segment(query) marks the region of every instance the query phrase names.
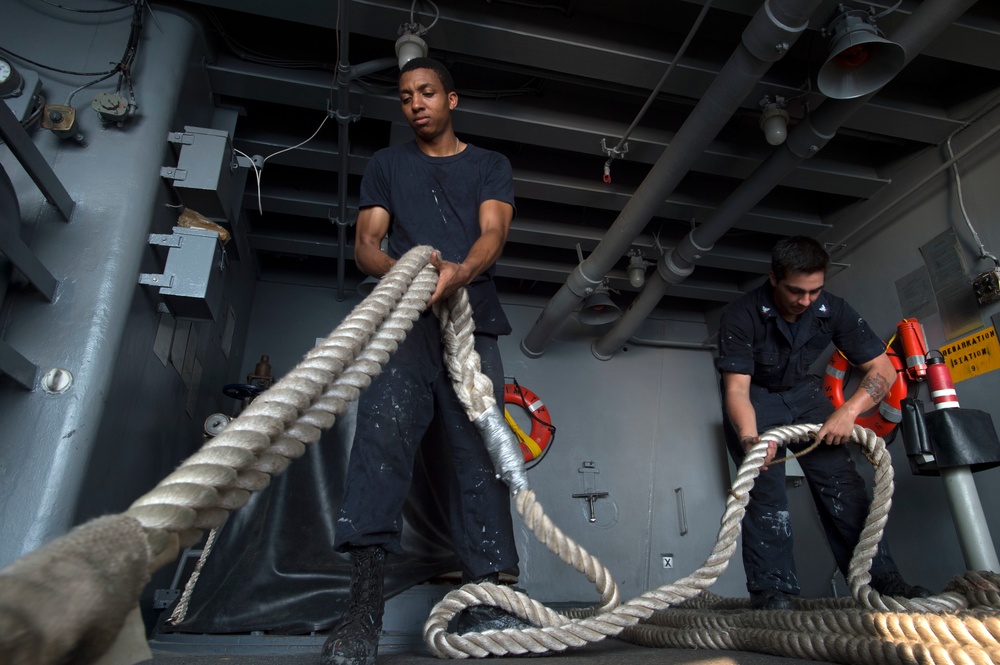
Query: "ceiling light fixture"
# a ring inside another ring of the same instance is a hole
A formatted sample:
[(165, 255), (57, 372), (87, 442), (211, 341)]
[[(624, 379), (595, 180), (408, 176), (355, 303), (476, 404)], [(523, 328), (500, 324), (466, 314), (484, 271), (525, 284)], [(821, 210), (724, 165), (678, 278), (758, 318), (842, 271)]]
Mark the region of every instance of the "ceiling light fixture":
[(584, 325), (597, 326), (615, 322), (621, 317), (621, 310), (610, 297), (608, 284), (606, 279), (601, 285), (597, 286), (591, 294), (584, 299), (578, 317), (579, 323)]
[(418, 22), (416, 8), (418, 0), (413, 0), (410, 8), (409, 21), (401, 24), (397, 31), (398, 38), (395, 43), (395, 50), (398, 60), (398, 65), (401, 70), (407, 62), (418, 57), (427, 57), (429, 52), (427, 44), (422, 37), (436, 24), (440, 17), (440, 11), (436, 3), (431, 0), (425, 0), (433, 8), (434, 17), (429, 26), (424, 26)]
[(829, 39), (829, 56), (817, 75), (817, 87), (825, 96), (836, 99), (853, 99), (876, 91), (889, 82), (902, 68), (905, 63), (905, 52), (901, 46), (887, 39), (877, 27), (875, 20), (897, 8), (898, 4), (879, 15), (875, 15), (873, 7), (868, 10), (849, 9), (843, 4), (839, 5), (837, 14), (822, 34)]
[(785, 109), (785, 98), (777, 95), (772, 102), (771, 96), (765, 95), (760, 104), (763, 110), (759, 123), (768, 143), (773, 146), (781, 145), (787, 137), (787, 126), (789, 119), (789, 114)]
[(407, 24), (403, 23), (400, 27), (399, 37), (395, 43), (395, 51), (397, 56), (400, 70), (408, 62), (413, 59), (419, 57), (426, 57), (429, 51), (426, 42), (417, 34), (416, 30), (412, 28), (412, 24)]
[(645, 261), (642, 255), (641, 250), (634, 248), (627, 253), (629, 258), (627, 271), (630, 283), (634, 288), (640, 288), (644, 285), (645, 279), (645, 270), (650, 265), (649, 262)]

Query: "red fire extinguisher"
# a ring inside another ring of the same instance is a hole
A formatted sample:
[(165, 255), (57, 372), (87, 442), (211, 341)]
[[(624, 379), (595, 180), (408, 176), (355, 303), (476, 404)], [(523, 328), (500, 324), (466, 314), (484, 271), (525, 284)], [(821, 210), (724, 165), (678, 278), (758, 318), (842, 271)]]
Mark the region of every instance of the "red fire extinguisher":
[(903, 348), (907, 375), (912, 381), (923, 381), (927, 375), (927, 346), (921, 325), (915, 317), (901, 320), (897, 325), (897, 332)]
[(959, 408), (960, 405), (947, 361), (942, 356), (936, 356), (928, 359), (929, 366), (927, 374), (931, 398), (936, 410), (951, 408)]

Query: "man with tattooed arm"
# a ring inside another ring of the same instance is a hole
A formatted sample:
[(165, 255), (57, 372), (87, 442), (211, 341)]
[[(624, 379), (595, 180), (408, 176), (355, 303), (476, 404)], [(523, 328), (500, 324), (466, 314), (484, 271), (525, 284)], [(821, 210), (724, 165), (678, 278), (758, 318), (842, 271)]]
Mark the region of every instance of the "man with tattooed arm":
[[(847, 446), (857, 416), (879, 404), (897, 377), (882, 342), (848, 303), (823, 290), (829, 257), (822, 245), (810, 237), (796, 236), (783, 239), (774, 246), (769, 280), (728, 306), (720, 319), (717, 366), (721, 376), (727, 446), (738, 467), (751, 447), (760, 441), (760, 434), (778, 426), (807, 423), (822, 424), (816, 435), (823, 445), (799, 459), (837, 565), (845, 576), (871, 504), (864, 481), (857, 471)], [(765, 466), (780, 452), (775, 442), (770, 442), (763, 472), (757, 477), (742, 525), (742, 551), (752, 608), (761, 609), (792, 609), (798, 592), (785, 481), (785, 464)], [(807, 371), (832, 342), (862, 375), (859, 388), (835, 410), (823, 391), (821, 378)], [(886, 545), (880, 544), (871, 567), (871, 586), (886, 596), (929, 597), (929, 590), (907, 584), (900, 575)], [(790, 453), (804, 449), (808, 442), (789, 445)]]

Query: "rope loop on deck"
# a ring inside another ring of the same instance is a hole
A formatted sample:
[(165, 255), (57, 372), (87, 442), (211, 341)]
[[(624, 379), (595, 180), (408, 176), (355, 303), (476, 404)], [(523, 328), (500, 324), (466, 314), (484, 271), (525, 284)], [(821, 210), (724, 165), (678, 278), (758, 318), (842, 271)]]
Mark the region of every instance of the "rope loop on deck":
[[(703, 565), (691, 575), (643, 594), (620, 605), (615, 599), (576, 613), (556, 613), (514, 590), (493, 585), (467, 586), (450, 593), (434, 607), (424, 627), (425, 642), (433, 654), (446, 659), (560, 651), (615, 636), (644, 646), (742, 650), (850, 664), (861, 663), (1000, 663), (999, 575), (990, 572), (970, 573), (953, 580), (943, 594), (927, 599), (885, 597), (869, 586), (869, 568), (888, 520), (893, 486), (893, 470), (884, 440), (871, 431), (855, 425), (850, 442), (859, 445), (876, 470), (871, 508), (849, 566), (848, 578), (852, 598), (796, 601), (795, 611), (751, 611), (748, 600), (723, 599), (704, 593), (725, 570), (734, 551), (751, 489), (765, 460), (769, 441), (783, 445), (814, 439), (820, 425), (793, 425), (770, 430), (751, 448), (737, 474), (726, 503), (715, 547)], [(516, 508), (537, 538), (592, 581), (607, 575), (608, 588), (615, 584), (601, 564), (551, 524), (530, 490), (514, 495)], [(467, 606), (493, 603), (536, 627), (457, 635), (446, 632), (449, 620)]]

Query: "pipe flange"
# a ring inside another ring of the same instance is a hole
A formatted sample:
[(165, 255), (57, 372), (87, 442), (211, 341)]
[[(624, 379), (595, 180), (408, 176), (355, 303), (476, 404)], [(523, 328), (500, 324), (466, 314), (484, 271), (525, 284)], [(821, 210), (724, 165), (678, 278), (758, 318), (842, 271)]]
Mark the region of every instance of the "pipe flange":
[(678, 283), (692, 274), (694, 270), (694, 265), (690, 265), (686, 267), (680, 266), (674, 259), (676, 248), (665, 254), (657, 264), (657, 272), (666, 283)]

